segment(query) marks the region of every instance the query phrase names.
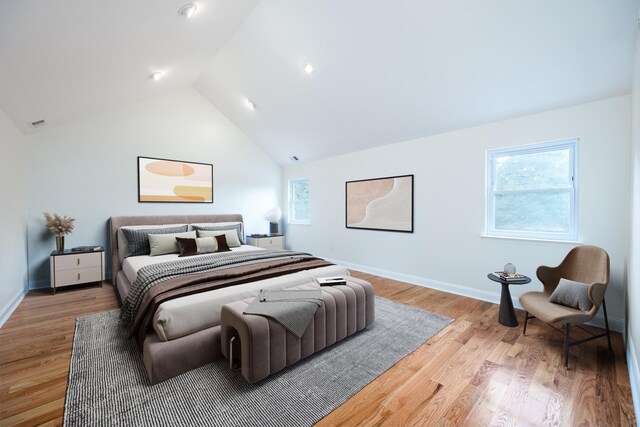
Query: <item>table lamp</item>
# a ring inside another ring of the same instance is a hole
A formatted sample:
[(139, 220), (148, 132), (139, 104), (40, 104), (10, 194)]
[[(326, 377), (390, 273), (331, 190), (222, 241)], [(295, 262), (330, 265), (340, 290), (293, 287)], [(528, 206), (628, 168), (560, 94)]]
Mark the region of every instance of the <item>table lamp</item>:
[(264, 219), (270, 222), (270, 234), (278, 234), (278, 229), (280, 218), (281, 220), (282, 212), (279, 207), (275, 207), (267, 211), (264, 215)]

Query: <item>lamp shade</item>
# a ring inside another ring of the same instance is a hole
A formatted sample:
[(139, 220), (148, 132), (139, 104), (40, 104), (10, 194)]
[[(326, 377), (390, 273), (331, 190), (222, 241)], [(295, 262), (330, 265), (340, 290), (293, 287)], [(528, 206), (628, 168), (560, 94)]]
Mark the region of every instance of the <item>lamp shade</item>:
[(270, 222), (277, 222), (281, 219), (282, 213), (281, 209), (279, 207), (275, 207), (267, 211), (264, 215), (264, 219)]

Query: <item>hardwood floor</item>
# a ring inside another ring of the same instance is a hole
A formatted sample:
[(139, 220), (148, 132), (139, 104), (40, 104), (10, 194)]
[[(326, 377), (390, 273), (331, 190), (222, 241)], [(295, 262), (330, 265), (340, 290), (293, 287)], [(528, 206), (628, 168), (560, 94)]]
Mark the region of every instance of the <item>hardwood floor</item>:
[[(613, 354), (608, 351), (605, 338), (571, 348), (570, 370), (565, 370), (562, 361), (562, 336), (537, 320), (530, 321), (526, 337), (522, 335), (522, 328), (507, 328), (497, 324), (498, 310), (497, 305), (354, 271), (354, 275), (370, 281), (378, 295), (453, 318), (454, 322), (427, 343), (398, 363), (317, 424), (321, 426), (345, 425), (432, 426), (464, 425), (567, 426), (572, 425), (631, 426), (636, 424), (621, 334), (613, 334)], [(0, 425), (61, 425), (75, 317), (112, 309), (118, 306), (113, 288), (107, 284), (102, 288), (92, 287), (63, 291), (54, 296), (40, 291), (31, 292), (0, 330)]]

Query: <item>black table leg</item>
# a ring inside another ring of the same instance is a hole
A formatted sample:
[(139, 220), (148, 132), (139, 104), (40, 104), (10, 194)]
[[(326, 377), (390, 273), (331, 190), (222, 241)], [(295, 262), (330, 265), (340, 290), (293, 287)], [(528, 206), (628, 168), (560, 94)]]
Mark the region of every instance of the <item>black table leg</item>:
[(501, 301), (500, 305), (499, 318), (499, 323), (504, 326), (513, 327), (518, 326), (518, 323), (510, 292), (508, 283), (502, 283)]

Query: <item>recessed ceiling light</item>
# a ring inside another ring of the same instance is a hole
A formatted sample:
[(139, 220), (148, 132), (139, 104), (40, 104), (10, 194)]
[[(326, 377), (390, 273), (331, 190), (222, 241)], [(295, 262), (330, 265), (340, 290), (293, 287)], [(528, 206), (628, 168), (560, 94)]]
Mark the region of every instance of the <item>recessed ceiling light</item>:
[(309, 63), (304, 66), (304, 71), (308, 74), (312, 74), (314, 71), (314, 67), (310, 64)]
[(159, 71), (151, 74), (150, 77), (152, 80), (156, 81), (160, 80), (160, 79), (163, 75), (164, 74), (160, 71)]
[(246, 98), (245, 101), (245, 105), (251, 110), (256, 110), (256, 104), (252, 101), (250, 99)]
[(194, 4), (186, 4), (179, 9), (179, 14), (186, 18), (190, 18), (197, 10), (197, 6)]

